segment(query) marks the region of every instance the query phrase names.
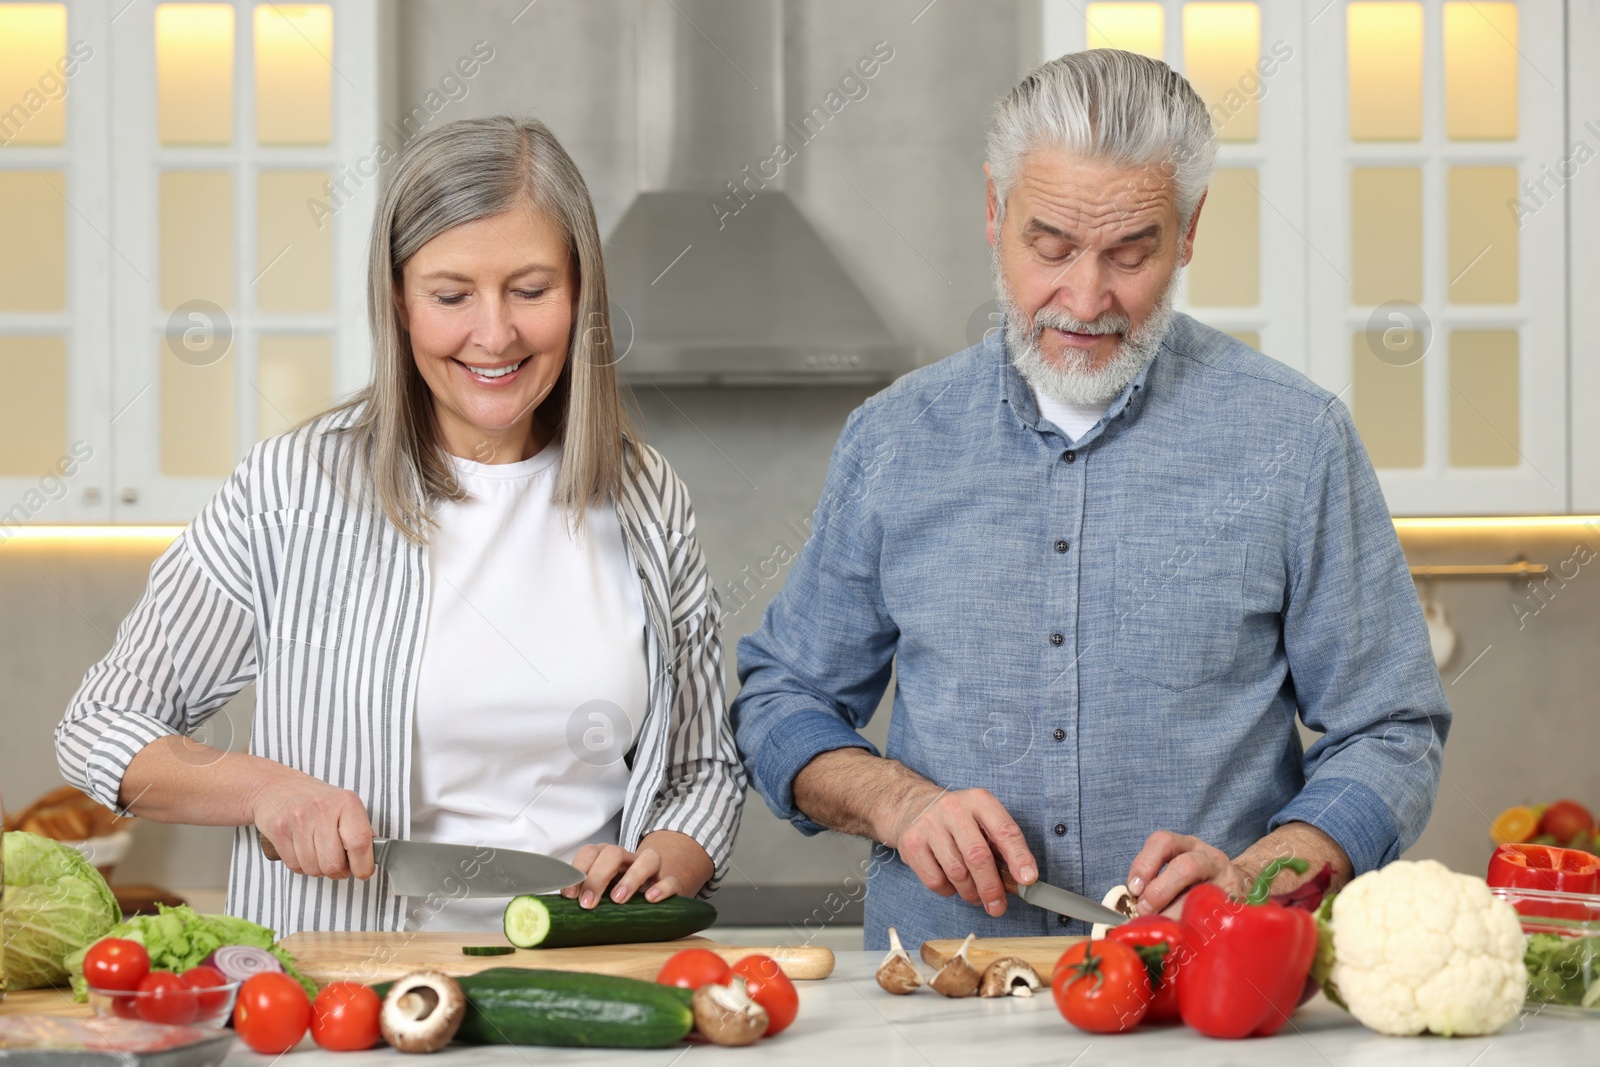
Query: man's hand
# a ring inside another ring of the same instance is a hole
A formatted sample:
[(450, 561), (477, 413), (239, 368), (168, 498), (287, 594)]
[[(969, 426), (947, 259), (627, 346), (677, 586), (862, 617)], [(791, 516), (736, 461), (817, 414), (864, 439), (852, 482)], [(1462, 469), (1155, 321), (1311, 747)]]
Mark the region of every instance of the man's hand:
[(1232, 863), (1225, 853), (1197, 838), (1158, 830), (1151, 835), (1130, 866), (1126, 885), (1138, 900), (1138, 914), (1143, 915), (1155, 914), (1168, 908), (1175, 917), (1181, 907), (1181, 896), (1193, 885), (1208, 882), (1217, 884), (1230, 894), (1242, 897), (1248, 889), (1251, 877)]
[(857, 747), (827, 751), (812, 758), (796, 776), (792, 787), (796, 806), (815, 822), (839, 832), (868, 837), (896, 850), (927, 888), (946, 897), (955, 894), (997, 916), (1006, 910), (1006, 892), (1000, 880), (996, 856), (1004, 862), (1020, 885), (1037, 881), (1037, 865), (1017, 824), (993, 795), (984, 789), (944, 790), (896, 760), (881, 758)]
[(999, 855), (1018, 883), (1029, 884), (1037, 879), (1036, 864), (1017, 824), (998, 800), (987, 790), (977, 788), (951, 792), (930, 786), (906, 800), (885, 829), (881, 841), (897, 850), (926, 887), (943, 896), (958, 894), (969, 904), (981, 904), (991, 916), (1004, 915), (1007, 895), (996, 860)]
[(1338, 889), (1354, 875), (1348, 856), (1330, 836), (1308, 823), (1289, 822), (1265, 836), (1232, 860), (1219, 850), (1197, 838), (1159, 830), (1151, 835), (1129, 868), (1127, 887), (1138, 899), (1138, 912), (1142, 915), (1165, 911), (1175, 917), (1181, 911), (1182, 897), (1189, 887), (1205, 882), (1215, 883), (1231, 894), (1243, 898), (1260, 871), (1276, 858), (1292, 856), (1307, 860), (1308, 870), (1303, 875), (1284, 869), (1272, 883), (1273, 892), (1284, 893), (1317, 875), (1325, 864), (1333, 866), (1332, 890)]

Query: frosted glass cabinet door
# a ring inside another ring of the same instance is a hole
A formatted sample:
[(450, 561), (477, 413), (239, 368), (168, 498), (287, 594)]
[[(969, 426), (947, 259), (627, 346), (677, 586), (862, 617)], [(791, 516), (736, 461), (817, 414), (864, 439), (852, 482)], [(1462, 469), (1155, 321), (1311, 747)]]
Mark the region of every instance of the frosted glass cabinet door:
[(368, 181), (319, 221), (307, 207), (327, 197), (330, 179), (383, 139), (377, 120), (378, 2), (297, 3), (118, 0), (125, 3), (113, 27), (119, 87), (111, 106), (116, 170), (114, 244), (131, 267), (115, 287), (114, 518), (128, 522), (185, 522), (211, 498), (256, 441), (283, 431), (365, 383), (369, 362), (364, 311), (365, 250), (378, 183)]
[[(1567, 393), (1567, 222), (1564, 196), (1528, 194), (1552, 162), (1566, 156), (1563, 4), (1456, 0), (1335, 0), (1315, 20), (1306, 67), (1308, 138), (1308, 321), (1312, 376), (1349, 404), (1395, 515), (1563, 512), (1568, 508), (1568, 413), (1552, 399)], [(1573, 284), (1574, 299), (1594, 302)]]
[(0, 154), (0, 383), (0, 546), (29, 524), (100, 521), (110, 516), (109, 312), (105, 295), (110, 287), (113, 255), (102, 235), (109, 231), (107, 128), (109, 57), (105, 4), (61, 3), (0, 3)]

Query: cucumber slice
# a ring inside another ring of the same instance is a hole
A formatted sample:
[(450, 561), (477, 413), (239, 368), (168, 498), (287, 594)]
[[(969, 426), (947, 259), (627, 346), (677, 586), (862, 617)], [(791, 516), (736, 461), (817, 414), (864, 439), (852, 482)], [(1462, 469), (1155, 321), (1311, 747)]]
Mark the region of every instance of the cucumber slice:
[(517, 948), (533, 948), (542, 943), (549, 933), (551, 924), (548, 906), (539, 896), (524, 895), (513, 898), (508, 904), (504, 914), (503, 930), (508, 940)]
[(485, 946), (474, 945), (470, 946), (462, 946), (462, 954), (470, 956), (496, 956), (512, 954), (516, 949), (509, 946), (493, 945)]

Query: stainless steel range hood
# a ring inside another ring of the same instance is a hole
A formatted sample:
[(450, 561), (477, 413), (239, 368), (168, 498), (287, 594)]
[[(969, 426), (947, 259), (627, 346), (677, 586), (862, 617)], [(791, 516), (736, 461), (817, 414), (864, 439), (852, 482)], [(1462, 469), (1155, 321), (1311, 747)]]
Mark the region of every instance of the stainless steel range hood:
[(635, 384), (747, 384), (795, 382), (887, 381), (916, 366), (914, 348), (900, 343), (783, 189), (784, 171), (815, 136), (826, 136), (827, 112), (784, 119), (781, 0), (638, 0), (640, 193), (605, 242), (609, 287), (619, 346), (633, 338), (619, 369)]

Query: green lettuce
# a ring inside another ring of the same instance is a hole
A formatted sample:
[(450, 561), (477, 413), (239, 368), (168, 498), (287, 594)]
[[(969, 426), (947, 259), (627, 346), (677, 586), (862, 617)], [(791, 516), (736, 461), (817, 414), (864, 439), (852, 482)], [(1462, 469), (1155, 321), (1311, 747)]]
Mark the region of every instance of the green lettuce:
[[(317, 987), (297, 971), (292, 956), (276, 945), (274, 931), (249, 921), (226, 915), (203, 915), (187, 905), (172, 907), (158, 904), (158, 914), (132, 916), (105, 932), (103, 936), (133, 940), (144, 946), (150, 957), (152, 969), (181, 972), (201, 963), (216, 949), (225, 945), (248, 945), (267, 950), (283, 964), (285, 972), (301, 984), (313, 998)], [(83, 961), (87, 946), (65, 960), (74, 990), (80, 1000), (86, 999), (87, 985), (83, 978)]]
[(19, 830), (3, 834), (4, 895), (3, 920), (3, 967), (7, 987), (14, 990), (58, 985), (69, 978), (65, 960), (102, 936), (123, 918), (114, 895), (96, 869), (78, 851), (51, 839)]

